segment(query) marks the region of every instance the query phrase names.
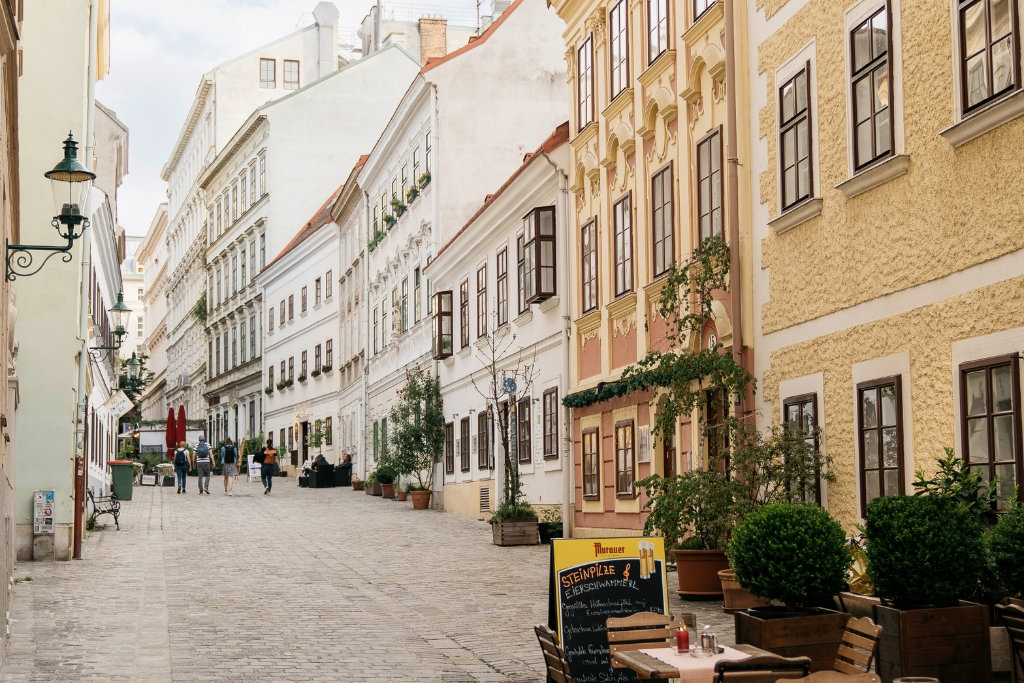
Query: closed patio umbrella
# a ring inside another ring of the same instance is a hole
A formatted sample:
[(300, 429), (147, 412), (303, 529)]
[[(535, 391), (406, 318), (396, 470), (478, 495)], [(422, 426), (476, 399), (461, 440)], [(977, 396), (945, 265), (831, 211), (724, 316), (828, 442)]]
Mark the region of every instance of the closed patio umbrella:
[(179, 405), (178, 409), (176, 425), (176, 432), (178, 441), (187, 441), (186, 431), (187, 427), (185, 410), (184, 405)]
[(176, 445), (176, 425), (173, 407), (169, 407), (165, 432), (165, 441), (167, 449), (167, 459), (169, 460), (173, 458)]

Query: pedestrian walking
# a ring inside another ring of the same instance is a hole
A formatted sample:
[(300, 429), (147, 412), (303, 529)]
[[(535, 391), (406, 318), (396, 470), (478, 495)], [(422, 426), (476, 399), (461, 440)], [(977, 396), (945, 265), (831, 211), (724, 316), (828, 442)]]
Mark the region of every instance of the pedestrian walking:
[(226, 495), (231, 496), (235, 480), (238, 473), (238, 465), (237, 467), (238, 454), (237, 450), (231, 439), (227, 438), (220, 451), (224, 481), (224, 490)]
[(204, 493), (209, 494), (209, 485), (212, 469), (212, 454), (210, 446), (206, 441), (204, 436), (200, 436), (199, 442), (196, 448), (195, 454), (197, 474), (200, 494)]
[(267, 495), (271, 492), (273, 482), (273, 478), (276, 473), (277, 467), (277, 451), (274, 447), (271, 438), (267, 438), (266, 446), (263, 450), (263, 461), (261, 465), (261, 478), (265, 488), (264, 494)]
[(187, 450), (187, 445), (185, 441), (179, 441), (174, 456), (174, 465), (177, 481), (177, 494), (185, 493), (185, 487), (187, 479), (187, 474), (190, 468), (190, 463), (189, 454)]

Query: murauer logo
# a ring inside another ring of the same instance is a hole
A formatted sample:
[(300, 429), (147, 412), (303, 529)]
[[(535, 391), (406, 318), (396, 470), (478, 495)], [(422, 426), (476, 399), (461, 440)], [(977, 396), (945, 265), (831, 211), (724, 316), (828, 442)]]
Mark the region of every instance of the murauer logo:
[(595, 557), (600, 557), (604, 555), (614, 555), (623, 554), (626, 549), (622, 546), (604, 546), (599, 542), (595, 542), (594, 547)]

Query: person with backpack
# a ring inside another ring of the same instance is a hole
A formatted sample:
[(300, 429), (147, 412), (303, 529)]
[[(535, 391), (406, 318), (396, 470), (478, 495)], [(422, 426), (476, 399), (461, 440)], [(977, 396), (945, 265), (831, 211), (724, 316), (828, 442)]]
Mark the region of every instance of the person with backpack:
[(200, 494), (205, 493), (209, 495), (209, 485), (212, 469), (212, 454), (210, 446), (206, 441), (205, 436), (201, 436), (195, 452), (196, 466)]
[(185, 487), (187, 479), (187, 474), (190, 468), (190, 461), (186, 441), (179, 441), (175, 452), (173, 461), (177, 479), (177, 494), (185, 493)]
[(231, 496), (235, 479), (238, 473), (238, 469), (237, 465), (238, 455), (237, 450), (231, 439), (227, 438), (220, 451), (224, 481), (224, 490), (226, 495)]
[(272, 438), (267, 438), (266, 446), (263, 450), (263, 460), (261, 466), (261, 478), (265, 488), (264, 495), (268, 495), (272, 488), (273, 478), (276, 473), (277, 467), (277, 450), (273, 447)]

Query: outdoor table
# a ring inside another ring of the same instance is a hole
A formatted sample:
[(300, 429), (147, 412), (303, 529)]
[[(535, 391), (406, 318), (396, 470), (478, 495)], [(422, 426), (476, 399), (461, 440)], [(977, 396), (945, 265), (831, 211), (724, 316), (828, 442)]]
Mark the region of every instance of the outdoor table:
[(612, 656), (615, 661), (635, 671), (640, 679), (665, 678), (678, 678), (681, 683), (712, 683), (714, 676), (714, 667), (716, 662), (722, 660), (737, 660), (756, 655), (769, 654), (765, 651), (753, 646), (743, 644), (732, 646), (723, 646), (724, 652), (720, 654), (706, 657), (695, 657), (688, 654), (677, 655), (675, 647), (650, 648), (615, 652)]

